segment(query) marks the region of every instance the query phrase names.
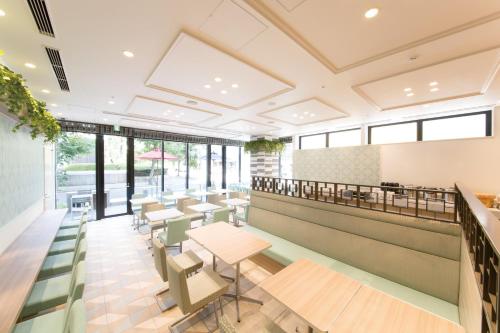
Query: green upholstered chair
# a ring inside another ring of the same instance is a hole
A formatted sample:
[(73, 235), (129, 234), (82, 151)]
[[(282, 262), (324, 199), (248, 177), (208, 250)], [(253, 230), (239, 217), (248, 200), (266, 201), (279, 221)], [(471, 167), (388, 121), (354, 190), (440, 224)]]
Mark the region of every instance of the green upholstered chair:
[(170, 291), (172, 297), (184, 315), (169, 326), (172, 332), (174, 327), (211, 303), (213, 304), (217, 325), (218, 327), (218, 317), (215, 302), (219, 300), (222, 313), (222, 304), (219, 298), (228, 291), (229, 284), (213, 270), (203, 270), (193, 276), (187, 277), (186, 271), (182, 267), (177, 261), (175, 257), (169, 255), (166, 259)]
[[(154, 230), (157, 230), (163, 228), (164, 230), (166, 226), (164, 222), (165, 221), (161, 221), (149, 222), (148, 220), (148, 224), (150, 228), (150, 242), (153, 238), (153, 234)], [(145, 209), (144, 213), (167, 209), (163, 203), (154, 203), (156, 204), (151, 204), (145, 205)]]
[(168, 189), (162, 192), (161, 193), (161, 202), (167, 207), (174, 207), (176, 204), (175, 200), (167, 200), (166, 201), (165, 196), (172, 195), (174, 194), (172, 190), (171, 190)]
[(86, 333), (86, 322), (85, 307), (82, 300), (79, 299), (66, 303), (71, 306), (66, 306), (64, 309), (49, 313), (17, 324), (12, 333)]
[(205, 220), (203, 223), (204, 225), (209, 224), (216, 222), (220, 222), (223, 221), (227, 223), (229, 223), (229, 216), (231, 212), (231, 209), (227, 207), (219, 209), (213, 211), (213, 217), (210, 219)]
[[(168, 275), (166, 257), (166, 252), (162, 243), (157, 239), (153, 239), (153, 250), (155, 267), (164, 283), (168, 281)], [(193, 251), (189, 250), (176, 256), (176, 261), (185, 271), (187, 275), (194, 273), (203, 267), (203, 260), (196, 255)], [(163, 312), (175, 306), (175, 301), (171, 298), (164, 300), (160, 300), (158, 296), (170, 290), (167, 288), (158, 292), (155, 296), (158, 305)]]
[(54, 276), (55, 275), (66, 273), (71, 271), (74, 265), (85, 259), (87, 247), (86, 239), (82, 239), (77, 247), (77, 251), (60, 254), (46, 257), (38, 276), (38, 280), (43, 280)]
[(61, 229), (57, 232), (54, 240), (55, 242), (60, 241), (76, 239), (78, 236), (82, 228), (86, 223), (81, 223), (78, 228), (73, 228)]
[(61, 230), (62, 229), (79, 228), (82, 223), (86, 223), (88, 220), (88, 213), (86, 209), (85, 211), (83, 211), (81, 216), (79, 220), (75, 221), (71, 220), (64, 221), (61, 225), (59, 229)]
[[(182, 254), (182, 242), (187, 240), (190, 238), (186, 235), (186, 231), (190, 229), (190, 224), (191, 220), (187, 217), (180, 217), (182, 218), (173, 219), (168, 221), (168, 225), (167, 230), (158, 234), (158, 239), (163, 243), (165, 247), (179, 247)], [(180, 245), (174, 245), (178, 243)]]
[(71, 274), (62, 275), (45, 280), (36, 282), (33, 287), (21, 313), (21, 317), (31, 316), (43, 311), (66, 303), (72, 294), (74, 299), (80, 299), (83, 293), (85, 282), (85, 261), (82, 261), (74, 266)]
[(247, 205), (243, 207), (244, 211), (241, 213), (239, 213), (235, 214), (235, 224), (238, 225), (240, 221), (247, 223), (248, 219), (249, 212), (250, 208), (250, 205)]
[(48, 256), (60, 254), (75, 251), (81, 240), (85, 238), (87, 230), (87, 226), (83, 225), (76, 239), (61, 241), (53, 242), (50, 248), (49, 249)]

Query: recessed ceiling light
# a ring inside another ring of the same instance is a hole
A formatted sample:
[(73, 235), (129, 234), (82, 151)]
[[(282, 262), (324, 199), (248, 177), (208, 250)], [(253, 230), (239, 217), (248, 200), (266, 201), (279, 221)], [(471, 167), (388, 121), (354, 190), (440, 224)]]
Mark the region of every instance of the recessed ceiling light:
[(181, 116), (179, 115), (175, 115), (175, 118), (179, 118)]
[(237, 88), (240, 86), (238, 84), (234, 83), (230, 86), (233, 88)]
[(103, 121), (107, 122), (109, 120), (107, 118), (103, 118)]
[(438, 82), (437, 81), (433, 81), (429, 83), (429, 86), (434, 86), (438, 85)]
[(54, 103), (49, 104), (53, 107), (57, 107), (58, 105), (55, 103)]
[(112, 105), (116, 103), (115, 102), (114, 100), (110, 100), (109, 99), (108, 104)]
[(25, 63), (25, 65), (24, 63), (25, 67), (33, 69), (37, 68), (36, 67), (36, 65), (32, 63)]
[(409, 88), (405, 88), (404, 91), (404, 92), (408, 92), (412, 91), (412, 88), (408, 87)]
[(304, 117), (302, 116), (300, 116), (299, 119), (304, 119)]
[(47, 89), (43, 89), (40, 91), (46, 94), (49, 94), (50, 92), (51, 91)]
[(439, 90), (439, 88), (435, 87), (431, 89), (430, 88), (430, 92), (435, 92)]
[(304, 113), (306, 116), (309, 112), (308, 111), (304, 111)]
[(311, 112), (310, 117), (314, 117), (315, 115), (316, 114), (312, 113)]
[(219, 77), (215, 77), (214, 80), (216, 82), (220, 82), (223, 80)]
[(370, 19), (376, 17), (378, 15), (379, 11), (379, 9), (377, 8), (372, 8), (368, 10), (367, 10), (364, 15), (366, 19), (367, 18)]
[(209, 89), (211, 88), (211, 85), (210, 84), (206, 84), (205, 83), (204, 88)]
[(413, 94), (415, 93), (411, 92), (405, 95), (408, 97), (411, 97), (415, 95)]
[(424, 108), (427, 108), (431, 105), (428, 104), (423, 105)]
[(296, 118), (299, 116), (297, 114), (293, 114), (293, 117)]
[(5, 11), (0, 9), (0, 17), (2, 17), (6, 15)]
[(223, 94), (227, 94), (227, 91), (225, 90), (221, 90), (220, 93)]
[(183, 116), (184, 114), (184, 112), (181, 112), (180, 115)]
[(134, 57), (134, 53), (130, 52), (132, 51), (125, 50), (124, 52), (123, 50), (123, 55), (129, 58), (133, 58)]

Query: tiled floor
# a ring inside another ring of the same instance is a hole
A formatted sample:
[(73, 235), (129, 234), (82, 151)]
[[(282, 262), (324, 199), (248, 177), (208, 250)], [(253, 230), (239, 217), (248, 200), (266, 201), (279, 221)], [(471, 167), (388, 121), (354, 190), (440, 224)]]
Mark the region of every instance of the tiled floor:
[[(131, 229), (131, 216), (124, 216), (89, 223), (87, 232), (88, 250), (86, 260), (87, 273), (86, 288), (83, 297), (86, 305), (88, 325), (86, 330), (90, 333), (147, 332), (169, 332), (169, 324), (182, 316), (181, 311), (176, 307), (162, 314), (153, 295), (166, 286), (155, 269), (152, 256), (147, 243), (149, 233), (143, 235)], [(253, 262), (246, 259), (241, 265), (242, 274), (241, 287), (244, 294), (263, 300), (264, 306), (244, 302), (240, 302), (241, 322), (236, 324), (236, 311), (234, 301), (224, 299), (224, 312), (228, 319), (233, 322), (238, 332), (294, 332), (297, 326), (300, 332), (305, 332), (306, 328), (300, 320), (264, 293), (255, 285), (272, 274)], [(215, 329), (215, 317), (210, 311), (204, 310), (184, 324), (179, 326), (177, 332), (208, 332)], [(190, 240), (183, 244), (185, 249), (193, 249), (205, 262), (206, 269), (211, 269), (212, 255)], [(228, 275), (234, 275), (234, 269), (218, 261), (218, 270)], [(175, 254), (177, 250), (168, 250)]]

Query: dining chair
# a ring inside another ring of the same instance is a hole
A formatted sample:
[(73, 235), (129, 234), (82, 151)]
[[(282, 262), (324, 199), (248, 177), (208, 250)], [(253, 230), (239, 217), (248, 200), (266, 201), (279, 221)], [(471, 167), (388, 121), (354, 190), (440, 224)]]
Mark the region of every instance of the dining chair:
[[(166, 252), (164, 247), (160, 240), (155, 238), (153, 241), (153, 249), (155, 267), (164, 283), (168, 281), (168, 276), (166, 256)], [(193, 251), (189, 250), (176, 256), (176, 260), (178, 263), (185, 271), (189, 275), (194, 273), (203, 267), (203, 260), (196, 255)], [(161, 290), (155, 294), (155, 299), (162, 312), (166, 311), (176, 305), (175, 301), (170, 297), (166, 300), (160, 301), (159, 296), (170, 290), (168, 287)]]
[(217, 315), (216, 301), (219, 300), (221, 314), (223, 314), (221, 296), (227, 292), (229, 285), (225, 280), (212, 270), (208, 269), (203, 270), (188, 278), (186, 272), (177, 261), (175, 257), (168, 255), (166, 259), (170, 291), (171, 296), (175, 301), (184, 316), (173, 322), (170, 326), (170, 330), (173, 331), (174, 327), (198, 312), (200, 310), (212, 303), (214, 311), (217, 327), (219, 326), (218, 313)]
[[(179, 217), (181, 218), (173, 219), (168, 221), (168, 226), (166, 230), (158, 234), (158, 239), (163, 243), (165, 247), (179, 247), (181, 254), (182, 252), (182, 242), (188, 240), (189, 238), (186, 233), (190, 228), (191, 219), (184, 217)], [(174, 245), (178, 243), (180, 245)]]
[[(154, 231), (162, 228), (165, 230), (166, 226), (165, 221), (161, 220), (163, 221), (157, 221), (149, 222), (148, 220), (148, 225), (150, 228), (150, 236), (149, 241), (153, 240), (153, 235)], [(145, 206), (145, 210), (144, 214), (151, 212), (162, 210), (166, 209), (165, 205), (161, 203), (156, 203), (154, 204), (150, 204)]]
[(226, 207), (225, 208), (217, 209), (213, 211), (213, 215), (212, 219), (208, 219), (203, 222), (203, 225), (212, 224), (210, 223), (225, 221), (223, 222), (229, 223), (229, 216), (232, 210), (230, 208)]
[(202, 202), (198, 199), (190, 198), (191, 199), (187, 199), (183, 200), (182, 204), (183, 204), (182, 208), (182, 212), (185, 214), (198, 214), (198, 212), (187, 207), (194, 205), (200, 204)]
[[(135, 226), (135, 221), (137, 217), (137, 221), (139, 221), (141, 214), (142, 205), (132, 205), (133, 217), (132, 227), (133, 226)], [(145, 198), (145, 194), (141, 193), (136, 193), (138, 194), (132, 194), (131, 200), (132, 199), (136, 199)]]
[(247, 205), (243, 207), (244, 211), (242, 213), (238, 213), (234, 215), (235, 223), (237, 225), (239, 225), (239, 222), (242, 221), (246, 223), (248, 223), (248, 219), (250, 207), (250, 205)]
[(214, 194), (216, 195), (211, 195), (207, 197), (207, 202), (212, 204), (225, 206), (226, 205), (222, 203), (219, 201), (227, 199), (225, 194)]
[(172, 190), (171, 190), (168, 189), (162, 192), (161, 193), (161, 203), (162, 203), (167, 207), (172, 207), (176, 205), (175, 200), (171, 200), (167, 201), (164, 197), (169, 195), (173, 195), (174, 194)]
[(82, 297), (85, 284), (85, 261), (83, 260), (73, 267), (72, 273), (58, 276), (45, 280), (39, 281), (35, 283), (27, 300), (25, 303), (21, 313), (21, 318), (34, 315), (42, 311), (50, 309), (63, 304), (69, 300), (69, 296), (73, 294), (73, 298), (78, 299)]

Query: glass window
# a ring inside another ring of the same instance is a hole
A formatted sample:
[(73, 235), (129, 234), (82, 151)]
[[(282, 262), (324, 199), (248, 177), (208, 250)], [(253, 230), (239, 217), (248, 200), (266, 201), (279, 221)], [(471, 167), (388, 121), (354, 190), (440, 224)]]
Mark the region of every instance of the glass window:
[(127, 211), (127, 137), (104, 135), (104, 173), (105, 213), (106, 216), (120, 214), (125, 214)]
[(226, 149), (226, 184), (229, 189), (231, 185), (239, 183), (239, 155), (240, 147), (232, 146), (227, 146)]
[(286, 144), (285, 145), (285, 149), (283, 153), (281, 154), (280, 159), (280, 177), (283, 178), (293, 178), (292, 170), (293, 160), (293, 145), (292, 143), (288, 143)]
[(211, 187), (214, 187), (219, 189), (222, 188), (222, 146), (218, 145), (211, 145), (211, 158), (210, 156), (211, 162), (210, 160), (211, 166)]
[(159, 197), (161, 190), (161, 171), (162, 163), (161, 140), (134, 139), (134, 193), (152, 197)]
[(361, 129), (356, 129), (350, 130), (329, 133), (329, 147), (337, 147), (354, 146), (361, 145)]
[(186, 186), (186, 144), (181, 142), (176, 142), (164, 141), (164, 183), (165, 191), (170, 190), (176, 192), (183, 191)]
[(59, 137), (56, 146), (56, 208), (67, 208), (72, 216), (79, 217), (82, 209), (87, 205), (91, 208), (89, 216), (95, 220), (96, 192), (95, 143), (96, 137), (92, 134), (70, 133), (63, 132)]
[(478, 115), (473, 115), (449, 118), (430, 120), (423, 120), (422, 132), (422, 140), (426, 141), (465, 138), (482, 137), (486, 136), (486, 114), (476, 114)]
[(417, 141), (417, 122), (411, 122), (409, 123), (397, 124), (370, 128), (371, 132), (371, 144), (383, 144), (392, 143), (413, 142)]
[(325, 148), (326, 146), (326, 134), (320, 134), (316, 135), (304, 136), (300, 137), (301, 142), (300, 145), (300, 149), (312, 149)]
[(244, 185), (249, 186), (251, 183), (251, 160), (250, 153), (244, 151), (243, 147), (241, 147), (241, 184)]
[(207, 146), (204, 144), (188, 144), (189, 148), (189, 182), (188, 184), (189, 188), (194, 188), (198, 190), (206, 189), (207, 162)]

